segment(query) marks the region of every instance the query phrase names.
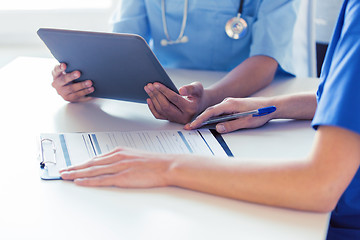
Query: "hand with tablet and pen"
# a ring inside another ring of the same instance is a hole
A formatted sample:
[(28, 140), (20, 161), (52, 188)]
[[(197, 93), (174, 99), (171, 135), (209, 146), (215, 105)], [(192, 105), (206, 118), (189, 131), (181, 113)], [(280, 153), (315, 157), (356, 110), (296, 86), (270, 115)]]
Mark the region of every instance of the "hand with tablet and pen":
[(196, 117), (193, 121), (185, 125), (184, 129), (190, 130), (202, 127), (208, 125), (212, 125), (216, 124), (216, 131), (220, 133), (225, 133), (233, 131), (244, 128), (254, 128), (259, 127), (265, 124), (269, 121), (274, 118), (274, 113), (277, 109), (275, 105), (270, 105), (262, 102), (261, 98), (249, 98), (245, 99), (239, 98), (227, 98), (222, 102), (218, 104), (208, 108), (202, 113)]

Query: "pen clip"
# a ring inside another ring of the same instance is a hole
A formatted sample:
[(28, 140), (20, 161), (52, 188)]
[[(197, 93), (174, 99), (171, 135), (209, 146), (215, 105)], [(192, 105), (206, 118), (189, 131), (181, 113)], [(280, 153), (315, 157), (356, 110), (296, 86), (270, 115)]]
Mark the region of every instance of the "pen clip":
[(254, 117), (258, 117), (262, 116), (267, 115), (275, 111), (276, 111), (276, 107), (274, 106), (269, 106), (271, 107), (267, 107), (258, 109), (258, 113), (256, 114), (251, 115)]

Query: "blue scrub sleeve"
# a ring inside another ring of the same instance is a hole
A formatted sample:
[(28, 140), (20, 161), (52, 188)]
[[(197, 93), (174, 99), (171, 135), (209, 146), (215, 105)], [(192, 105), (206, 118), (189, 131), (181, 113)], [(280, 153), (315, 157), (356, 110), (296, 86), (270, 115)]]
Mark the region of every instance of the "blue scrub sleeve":
[(252, 37), (253, 41), (250, 50), (250, 56), (261, 55), (265, 55), (274, 58), (279, 64), (282, 69), (290, 74), (294, 74), (294, 68), (292, 60), (293, 32), (297, 16), (299, 5), (299, 0), (265, 0), (260, 4), (256, 22), (254, 21)]
[(150, 32), (149, 23), (148, 19), (147, 12), (144, 0), (123, 0), (119, 2), (119, 3), (117, 8), (112, 17), (111, 22), (113, 25), (113, 32), (124, 33), (129, 33), (141, 35), (148, 43), (150, 38)]
[(318, 107), (312, 124), (315, 129), (321, 125), (338, 126), (360, 134), (360, 39), (360, 4), (350, 0), (342, 19), (340, 15), (339, 21), (327, 54), (323, 69), (324, 73), (322, 76), (323, 80), (319, 87), (318, 94)]

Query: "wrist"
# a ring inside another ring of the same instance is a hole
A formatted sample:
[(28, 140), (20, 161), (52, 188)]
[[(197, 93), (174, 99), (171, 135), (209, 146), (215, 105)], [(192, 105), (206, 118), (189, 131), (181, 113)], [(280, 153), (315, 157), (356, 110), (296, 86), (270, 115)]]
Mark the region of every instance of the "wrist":
[(188, 163), (194, 162), (194, 156), (193, 156), (189, 154), (183, 155), (185, 154), (173, 154), (175, 155), (170, 155), (168, 168), (165, 175), (165, 181), (167, 186), (174, 186), (181, 187), (191, 178), (187, 177), (186, 177), (188, 169)]
[(298, 94), (293, 94), (274, 97), (269, 99), (269, 104), (276, 106), (277, 109), (272, 116), (273, 119), (295, 119), (310, 120), (313, 118), (316, 108), (316, 95), (312, 93), (300, 93)]
[(199, 114), (209, 107), (209, 106), (214, 105), (211, 103), (211, 99), (215, 96), (212, 95), (214, 95), (212, 90), (208, 89), (204, 89), (202, 99), (201, 99), (198, 111), (197, 115), (198, 114)]
[(276, 111), (271, 114), (271, 118), (274, 119), (280, 119), (285, 117), (283, 117), (284, 109), (284, 105), (281, 97), (271, 97), (267, 99), (267, 106), (274, 106), (276, 107)]
[(165, 172), (164, 177), (164, 181), (166, 186), (177, 186), (176, 182), (176, 178), (179, 166), (179, 159), (181, 159), (182, 158), (178, 155), (176, 154), (172, 154), (167, 156), (169, 156), (169, 157), (167, 169)]
[(207, 88), (205, 89), (204, 89), (202, 105), (202, 110), (201, 112), (205, 110), (207, 108), (211, 106), (213, 106), (220, 103), (221, 102), (226, 98), (222, 96), (224, 95), (223, 94), (220, 89), (214, 88)]

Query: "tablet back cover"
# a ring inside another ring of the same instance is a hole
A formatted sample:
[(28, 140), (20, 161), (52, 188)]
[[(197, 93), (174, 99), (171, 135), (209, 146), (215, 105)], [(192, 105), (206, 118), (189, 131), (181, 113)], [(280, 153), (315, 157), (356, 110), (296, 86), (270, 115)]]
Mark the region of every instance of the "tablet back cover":
[(55, 29), (48, 29), (42, 28), (37, 31), (39, 36), (49, 49), (54, 57), (60, 62), (67, 64), (67, 72), (78, 70), (82, 73), (80, 78), (77, 81), (92, 79), (95, 90), (90, 96), (138, 102), (144, 103), (148, 97), (143, 87), (148, 83), (159, 82), (176, 92), (178, 92), (175, 86), (143, 38), (137, 35), (129, 34), (105, 33), (78, 31)]

